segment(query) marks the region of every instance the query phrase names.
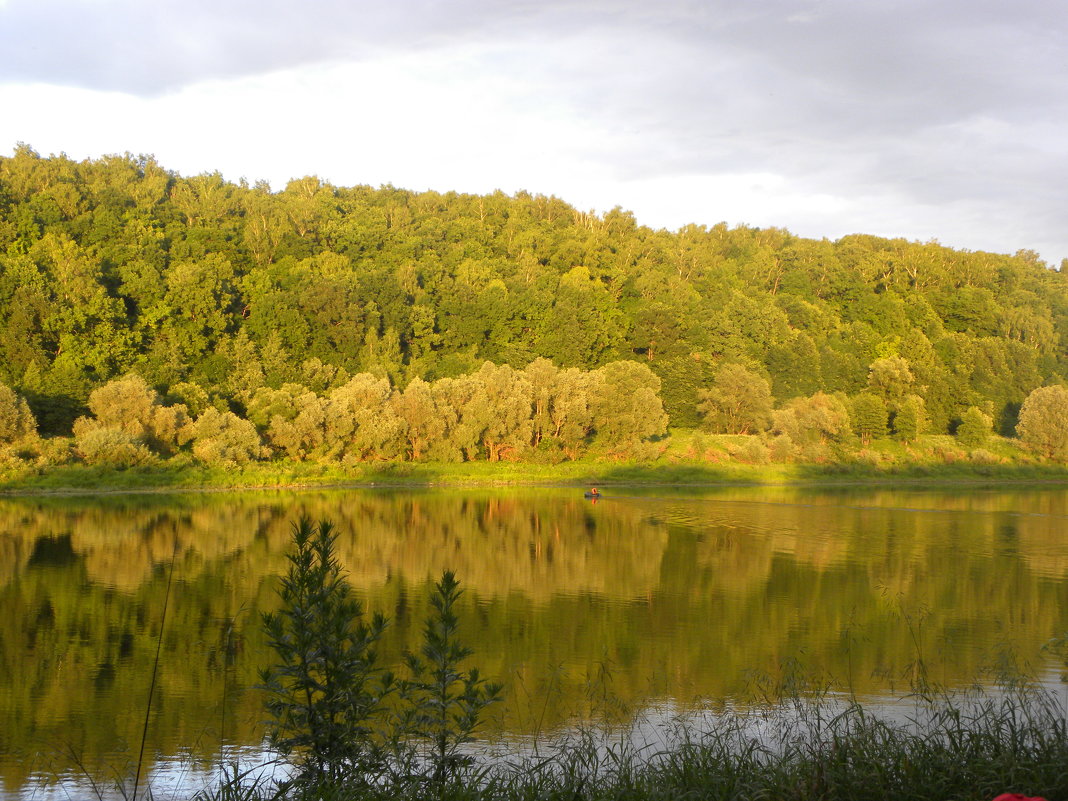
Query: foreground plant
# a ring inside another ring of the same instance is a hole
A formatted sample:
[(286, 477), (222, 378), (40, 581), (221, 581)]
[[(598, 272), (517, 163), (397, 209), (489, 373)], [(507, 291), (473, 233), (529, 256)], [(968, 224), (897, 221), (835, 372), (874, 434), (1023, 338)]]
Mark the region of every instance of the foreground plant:
[[(334, 786), (311, 797), (333, 801), (432, 797), (454, 801), (646, 801), (772, 799), (779, 801), (992, 801), (1036, 801), (1068, 798), (1068, 734), (1062, 700), (1056, 692), (1025, 688), (997, 696), (933, 695), (928, 699), (902, 698), (902, 704), (915, 711), (871, 709), (829, 695), (818, 699), (782, 698), (768, 706), (713, 715), (682, 716), (653, 740), (607, 737), (593, 726), (576, 729), (531, 750), (498, 757), (484, 772), (439, 786), (427, 782), (364, 787)], [(266, 801), (278, 797), (262, 786), (251, 795), (204, 794), (201, 801)], [(630, 733), (650, 730), (638, 725)]]
[(316, 526), (303, 517), (293, 527), (294, 552), (287, 556), (291, 565), (280, 586), (281, 609), (263, 616), (268, 641), (280, 661), (260, 673), (267, 695), (266, 708), (272, 719), (268, 722), (272, 744), (283, 756), (294, 758), (297, 784), (310, 785), (372, 779), (383, 772), (383, 753), (376, 741), (376, 723), (382, 716), (384, 699), (395, 689), (392, 675), (377, 668), (375, 647), (388, 623), (378, 612), (366, 623), (362, 606), (353, 596), (333, 549), (337, 536), (331, 523), (321, 520)]
[(454, 574), (446, 571), (431, 593), (432, 610), (424, 626), (424, 642), (419, 654), (405, 655), (410, 677), (402, 681), (377, 666), (376, 646), (388, 623), (378, 612), (366, 623), (362, 606), (353, 596), (334, 551), (337, 535), (329, 522), (302, 519), (293, 526), (294, 550), (280, 588), (281, 609), (263, 616), (269, 643), (280, 661), (261, 672), (266, 692), (271, 744), (295, 769), (294, 777), (278, 786), (279, 797), (294, 791), (304, 798), (349, 798), (361, 794), (417, 794), (428, 790), (440, 798), (459, 782), (469, 778), (473, 760), (462, 749), (474, 740), (485, 708), (500, 698), (501, 685), (486, 682), (475, 667), (464, 672), (460, 664), (473, 652), (459, 641), (455, 606), (462, 593)]
[(409, 741), (428, 744), (422, 762), (424, 769), (422, 778), (438, 789), (464, 778), (473, 765), (473, 757), (463, 752), (464, 746), (472, 742), (485, 708), (500, 699), (502, 685), (486, 682), (475, 667), (463, 672), (459, 665), (474, 652), (458, 639), (459, 622), (454, 607), (462, 593), (453, 572), (446, 571), (435, 585), (431, 598), (432, 611), (425, 624), (423, 645), (419, 655), (408, 653), (405, 660), (412, 678), (401, 684), (402, 705), (397, 728)]

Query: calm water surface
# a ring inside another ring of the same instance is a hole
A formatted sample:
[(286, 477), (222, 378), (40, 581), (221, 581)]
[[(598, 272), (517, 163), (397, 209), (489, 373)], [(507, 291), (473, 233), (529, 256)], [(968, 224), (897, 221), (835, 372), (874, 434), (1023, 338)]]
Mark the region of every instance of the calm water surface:
[(503, 682), (507, 693), (492, 726), (507, 737), (541, 736), (590, 716), (668, 704), (675, 708), (743, 704), (794, 671), (839, 683), (868, 698), (906, 687), (922, 661), (932, 679), (952, 688), (1015, 665), (1042, 676), (1058, 676), (1064, 661), (1041, 646), (1068, 631), (1068, 490), (820, 492), (800, 489), (735, 489), (716, 492), (614, 489), (594, 505), (573, 488), (463, 491), (350, 491), (0, 500), (0, 798), (80, 796), (90, 779), (108, 787), (137, 759), (169, 575), (173, 573), (146, 751), (157, 798), (181, 797), (194, 791), (220, 756), (254, 752), (262, 741), (261, 699), (253, 688), (258, 668), (270, 660), (259, 626), (260, 613), (273, 608), (292, 521), (302, 515), (333, 520), (340, 529), (339, 554), (368, 609), (383, 610), (393, 623), (382, 653), (388, 662), (417, 642), (429, 586), (445, 567), (456, 571), (465, 589), (462, 624), (482, 672)]

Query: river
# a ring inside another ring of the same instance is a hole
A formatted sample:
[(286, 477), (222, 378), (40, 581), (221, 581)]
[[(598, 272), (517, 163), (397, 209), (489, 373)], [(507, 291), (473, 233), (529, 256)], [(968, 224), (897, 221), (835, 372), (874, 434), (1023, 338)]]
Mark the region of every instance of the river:
[[(484, 490), (367, 490), (13, 498), (0, 500), (0, 798), (81, 797), (94, 782), (105, 797), (118, 777), (133, 775), (148, 712), (144, 770), (158, 798), (180, 798), (194, 792), (222, 759), (257, 756), (264, 734), (257, 671), (272, 659), (260, 627), (261, 613), (274, 608), (293, 521), (303, 515), (337, 524), (339, 556), (365, 606), (391, 618), (381, 661), (396, 664), (403, 649), (416, 647), (431, 585), (444, 568), (455, 571), (465, 591), (461, 605), (462, 636), (476, 651), (470, 662), (505, 685), (505, 700), (491, 713), (487, 735), (518, 740), (549, 736), (581, 721), (613, 716), (618, 721), (658, 705), (681, 709), (745, 705), (787, 684), (836, 687), (868, 699), (906, 690), (920, 675), (948, 689), (1019, 672), (1055, 681), (1066, 665), (1057, 641), (1068, 629), (1068, 489), (902, 491), (886, 488), (607, 489), (596, 503), (572, 488)], [(158, 646), (160, 654), (151, 705), (148, 700)]]

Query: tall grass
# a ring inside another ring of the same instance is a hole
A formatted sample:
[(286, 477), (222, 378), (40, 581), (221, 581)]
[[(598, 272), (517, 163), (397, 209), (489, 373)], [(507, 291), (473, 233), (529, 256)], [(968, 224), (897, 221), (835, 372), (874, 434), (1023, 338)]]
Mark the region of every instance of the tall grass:
[[(795, 698), (749, 711), (675, 718), (661, 733), (663, 740), (604, 736), (604, 731), (588, 727), (510, 757), (495, 756), (476, 782), (451, 786), (432, 797), (476, 801), (664, 801), (680, 799), (746, 799), (886, 801), (987, 801), (1008, 790), (1053, 800), (1068, 798), (1068, 731), (1063, 700), (1048, 690), (1017, 687), (989, 694), (911, 696), (894, 705), (874, 709), (837, 697)], [(260, 801), (275, 797), (271, 787), (225, 784), (199, 795), (199, 801), (239, 798)], [(344, 801), (396, 797), (396, 788), (384, 785), (358, 788), (333, 787), (328, 793), (303, 797)]]

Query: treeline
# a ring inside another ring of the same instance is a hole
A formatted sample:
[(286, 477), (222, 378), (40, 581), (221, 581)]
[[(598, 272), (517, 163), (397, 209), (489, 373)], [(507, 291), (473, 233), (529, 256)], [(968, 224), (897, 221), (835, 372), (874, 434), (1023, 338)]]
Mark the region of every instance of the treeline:
[[(658, 395), (660, 381), (647, 366), (631, 361), (612, 362), (595, 370), (559, 369), (546, 359), (537, 359), (521, 371), (488, 362), (472, 374), (428, 382), (415, 378), (401, 391), (387, 380), (363, 372), (319, 394), (303, 384), (286, 383), (276, 390), (264, 385), (241, 394), (247, 417), (238, 416), (222, 399), (213, 400), (199, 384), (179, 383), (162, 397), (136, 373), (113, 380), (89, 393), (87, 414), (73, 423), (73, 454), (86, 463), (119, 466), (148, 464), (184, 452), (207, 464), (235, 465), (272, 457), (352, 464), (382, 460), (457, 462), (524, 458), (553, 463), (594, 452), (604, 456), (648, 458), (657, 453), (649, 439), (667, 431), (667, 419)], [(37, 436), (33, 419), (25, 400), (0, 384), (0, 444), (24, 445)], [(66, 461), (55, 440), (51, 462)]]
[[(416, 377), (403, 390), (372, 374), (360, 373), (319, 394), (301, 383), (251, 389), (242, 395), (246, 416), (238, 416), (221, 397), (213, 399), (199, 384), (179, 383), (163, 396), (133, 372), (90, 392), (87, 415), (75, 419), (72, 438), (41, 439), (27, 402), (0, 384), (0, 456), (10, 464), (35, 463), (39, 469), (75, 461), (112, 467), (145, 465), (176, 458), (229, 467), (271, 458), (352, 466), (380, 461), (443, 462), (519, 460), (553, 464), (586, 456), (647, 461), (657, 459), (669, 445), (661, 441), (669, 423), (659, 396), (660, 381), (646, 364), (620, 360), (591, 371), (559, 367), (540, 357), (522, 370), (487, 362), (473, 374), (427, 382)], [(715, 375), (712, 388), (700, 392), (705, 429), (752, 435), (727, 449), (731, 457), (743, 462), (849, 462), (864, 458), (871, 440), (891, 435), (906, 443), (915, 443), (927, 427), (924, 401), (905, 384), (881, 383), (890, 375), (902, 382), (910, 376), (901, 358), (873, 365), (868, 390), (851, 397), (821, 393), (795, 398), (773, 410), (768, 381), (738, 365), (726, 365)], [(1068, 462), (1068, 389), (1060, 385), (1036, 388), (1023, 403), (1016, 431), (1022, 444), (1041, 458)], [(978, 462), (1006, 461), (983, 448), (994, 438), (992, 417), (970, 406), (957, 430), (956, 440)], [(692, 436), (687, 456), (696, 460), (720, 458), (703, 451), (703, 436)]]
[[(387, 187), (334, 187), (313, 176), (291, 181), (283, 191), (226, 182), (217, 174), (182, 177), (146, 157), (114, 156), (83, 162), (40, 155), (23, 145), (0, 160), (0, 380), (27, 399), (43, 433), (70, 433), (75, 419), (86, 414), (90, 392), (133, 371), (165, 395), (181, 384), (199, 387), (217, 408), (252, 417), (251, 393), (298, 383), (321, 398), (364, 373), (400, 388), (476, 374), (487, 361), (522, 371), (539, 357), (588, 373), (624, 359), (641, 361), (661, 380), (661, 398), (673, 425), (693, 427), (724, 366), (738, 366), (766, 380), (775, 406), (820, 393), (850, 397), (869, 393), (871, 370), (886, 360), (903, 360), (929, 432), (954, 432), (972, 406), (993, 421), (995, 432), (1012, 434), (1021, 403), (1033, 389), (1065, 378), (1068, 287), (1063, 276), (1026, 251), (1013, 256), (956, 251), (938, 245), (855, 235), (835, 241), (802, 239), (780, 229), (688, 226), (677, 232), (653, 231), (619, 209), (600, 215), (578, 211), (555, 197), (418, 193)], [(919, 412), (888, 408), (890, 431), (895, 417)]]
[[(816, 393), (811, 396), (793, 398), (775, 408), (770, 382), (754, 371), (738, 364), (723, 364), (715, 374), (709, 389), (698, 391), (704, 428), (723, 433), (760, 435), (747, 445), (752, 461), (824, 461), (830, 456), (842, 457), (858, 446), (866, 446), (876, 439), (891, 437), (909, 444), (932, 429), (926, 401), (906, 358), (895, 356), (876, 359), (869, 368), (866, 387), (855, 395)], [(1068, 389), (1061, 384), (1036, 388), (1013, 413), (1014, 433), (1027, 448), (1044, 458), (1068, 462)], [(988, 401), (981, 406), (969, 406), (955, 424), (955, 434), (960, 446), (974, 450), (981, 459), (991, 455), (981, 450), (995, 435), (995, 423)]]

